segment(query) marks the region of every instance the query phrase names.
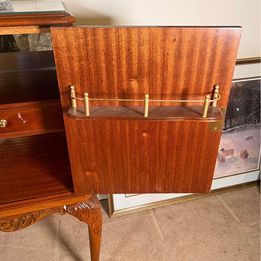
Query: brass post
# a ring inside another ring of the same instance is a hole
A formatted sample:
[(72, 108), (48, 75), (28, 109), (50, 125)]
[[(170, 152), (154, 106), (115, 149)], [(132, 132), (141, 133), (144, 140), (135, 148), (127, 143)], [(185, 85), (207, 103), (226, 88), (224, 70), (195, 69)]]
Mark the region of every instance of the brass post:
[(210, 95), (206, 95), (205, 97), (204, 104), (203, 108), (202, 117), (206, 118), (208, 110), (209, 105)]
[(144, 100), (144, 117), (148, 117), (149, 102), (149, 94), (146, 94)]
[(90, 115), (89, 106), (89, 100), (88, 93), (84, 93), (84, 102), (85, 116), (89, 116)]
[(212, 107), (216, 107), (217, 105), (217, 100), (214, 99), (217, 99), (219, 96), (219, 86), (217, 85), (214, 86), (213, 99), (214, 101), (212, 103)]
[(71, 93), (71, 100), (72, 108), (77, 108), (77, 104), (75, 91), (75, 87), (73, 86), (70, 87)]

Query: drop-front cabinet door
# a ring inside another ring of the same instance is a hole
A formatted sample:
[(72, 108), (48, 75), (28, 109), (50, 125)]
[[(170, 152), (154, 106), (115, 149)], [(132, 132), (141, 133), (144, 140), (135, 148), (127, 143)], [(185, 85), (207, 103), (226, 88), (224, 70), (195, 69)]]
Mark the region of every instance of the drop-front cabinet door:
[(70, 160), (75, 193), (106, 193), (201, 192), (208, 192), (211, 186), (224, 117), (223, 112), (227, 105), (233, 71), (237, 54), (241, 31), (240, 27), (65, 27), (51, 28), (53, 45)]

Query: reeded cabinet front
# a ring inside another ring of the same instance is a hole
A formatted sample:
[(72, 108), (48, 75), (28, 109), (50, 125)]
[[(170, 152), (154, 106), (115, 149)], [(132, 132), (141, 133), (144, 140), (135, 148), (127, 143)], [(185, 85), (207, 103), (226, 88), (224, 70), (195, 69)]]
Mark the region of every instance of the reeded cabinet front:
[(52, 36), (61, 100), (75, 191), (79, 193), (103, 193), (202, 192), (208, 192), (211, 186), (221, 133), (221, 127), (224, 116), (221, 109), (226, 108), (235, 61), (241, 32), (240, 28), (193, 27), (67, 27), (65, 28), (52, 28)]

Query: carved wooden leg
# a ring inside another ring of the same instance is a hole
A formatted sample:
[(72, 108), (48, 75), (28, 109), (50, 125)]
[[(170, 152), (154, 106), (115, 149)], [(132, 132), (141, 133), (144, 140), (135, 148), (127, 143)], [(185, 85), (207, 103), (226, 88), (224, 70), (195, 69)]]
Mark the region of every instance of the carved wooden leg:
[(19, 230), (27, 227), (39, 221), (53, 213), (57, 213), (64, 214), (68, 213), (74, 216), (80, 220), (88, 224), (89, 232), (90, 243), (91, 259), (93, 261), (99, 261), (100, 247), (101, 242), (102, 220), (101, 211), (98, 199), (96, 195), (88, 195), (85, 201), (71, 205), (60, 206), (53, 208), (34, 211), (11, 216), (0, 218), (0, 231), (6, 232), (10, 232)]
[(68, 206), (67, 207), (66, 211), (80, 220), (88, 224), (90, 245), (91, 257), (91, 261), (99, 261), (100, 249), (101, 242), (102, 222), (102, 218), (100, 206), (98, 199), (96, 195), (92, 195), (94, 196), (89, 200), (85, 202), (81, 202), (74, 205)]

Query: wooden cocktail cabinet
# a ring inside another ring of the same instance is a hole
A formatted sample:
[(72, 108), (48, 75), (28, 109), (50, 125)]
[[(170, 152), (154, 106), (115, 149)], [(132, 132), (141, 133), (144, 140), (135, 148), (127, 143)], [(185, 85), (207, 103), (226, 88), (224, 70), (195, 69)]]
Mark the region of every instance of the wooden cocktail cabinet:
[[(67, 213), (75, 216), (89, 225), (92, 260), (98, 260), (101, 234), (101, 216), (96, 193), (129, 193), (206, 192), (210, 190), (220, 138), (241, 31), (239, 27), (74, 27), (70, 16), (69, 23), (59, 22), (64, 26), (51, 26), (53, 52), (2, 53), (0, 63), (1, 74), (0, 137), (0, 230), (5, 231), (14, 231), (28, 226), (54, 212)], [(58, 86), (56, 80), (56, 72), (58, 77)]]

